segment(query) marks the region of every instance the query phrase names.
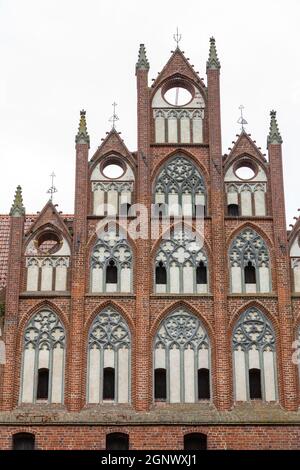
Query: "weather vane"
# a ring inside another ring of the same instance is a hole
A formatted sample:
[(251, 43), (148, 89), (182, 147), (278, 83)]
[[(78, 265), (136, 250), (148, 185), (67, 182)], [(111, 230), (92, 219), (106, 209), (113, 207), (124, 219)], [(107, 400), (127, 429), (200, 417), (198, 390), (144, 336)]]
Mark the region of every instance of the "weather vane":
[(176, 34), (173, 35), (173, 38), (177, 45), (178, 48), (179, 46), (179, 42), (180, 42), (182, 38), (182, 34), (179, 34), (179, 31), (177, 26), (176, 30)]
[(116, 120), (117, 121), (119, 120), (119, 118), (116, 113), (116, 109), (117, 103), (115, 102), (112, 104), (113, 108), (113, 114), (109, 120), (109, 122), (112, 122), (112, 129), (115, 129)]
[(239, 107), (241, 113), (240, 117), (237, 122), (238, 123), (241, 125), (241, 131), (244, 131), (244, 126), (248, 124), (248, 122), (244, 119), (243, 112), (244, 107), (245, 106), (241, 105)]
[(54, 185), (54, 179), (56, 176), (54, 172), (52, 172), (51, 176), (50, 174), (51, 180), (51, 187), (48, 189), (47, 194), (48, 192), (51, 196), (50, 195), (50, 200), (53, 201), (53, 197), (54, 193), (58, 192), (57, 191), (56, 187)]

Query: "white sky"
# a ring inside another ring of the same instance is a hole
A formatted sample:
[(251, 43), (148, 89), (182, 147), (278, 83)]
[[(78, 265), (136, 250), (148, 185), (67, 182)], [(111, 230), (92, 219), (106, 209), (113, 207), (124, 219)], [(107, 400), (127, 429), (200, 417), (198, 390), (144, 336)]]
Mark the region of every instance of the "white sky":
[(225, 154), (238, 132), (239, 104), (244, 103), (248, 131), (265, 153), (270, 109), (276, 109), (281, 133), (284, 140), (283, 152), (286, 193), (287, 219), (290, 223), (300, 206), (299, 173), (300, 166), (298, 144), (300, 128), (299, 121), (300, 89), (300, 4), (299, 0), (254, 0), (250, 1), (230, 0), (190, 1), (166, 0), (161, 1), (129, 0), (102, 1), (98, 0), (0, 0), (0, 51), (1, 63), (0, 86), (0, 149), (1, 161), (0, 184), (0, 212), (5, 213), (9, 211), (17, 183), (22, 185), (27, 213), (41, 210), (48, 198), (46, 192), (50, 184), (50, 173), (54, 170), (57, 176), (55, 183), (59, 191), (54, 199), (63, 212), (73, 212), (75, 151), (74, 140), (79, 120), (79, 109), (87, 109), (88, 128), (91, 139), (91, 156), (111, 126), (108, 120), (112, 113), (112, 102), (118, 102), (117, 113), (120, 119), (117, 127), (130, 150), (136, 150), (136, 93), (135, 70), (139, 43), (145, 43), (150, 64), (149, 79), (154, 78), (167, 61), (175, 45), (173, 37), (177, 24), (183, 36), (180, 45), (206, 82), (206, 64), (210, 36), (215, 35), (221, 66), (223, 149)]

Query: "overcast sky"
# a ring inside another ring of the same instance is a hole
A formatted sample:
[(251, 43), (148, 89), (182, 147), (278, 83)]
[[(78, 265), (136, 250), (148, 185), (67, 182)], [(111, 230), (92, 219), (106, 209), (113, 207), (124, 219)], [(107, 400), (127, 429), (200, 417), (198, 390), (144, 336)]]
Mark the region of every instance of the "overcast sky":
[(0, 86), (0, 153), (1, 157), (0, 186), (0, 213), (7, 213), (11, 205), (16, 184), (22, 185), (27, 213), (39, 211), (49, 198), (46, 192), (50, 184), (50, 173), (54, 170), (57, 176), (55, 183), (58, 190), (55, 201), (64, 213), (73, 213), (75, 152), (74, 139), (78, 125), (80, 108), (86, 109), (91, 145), (91, 156), (109, 129), (113, 100), (118, 103), (117, 112), (119, 119), (117, 127), (130, 150), (136, 150), (136, 94), (135, 67), (139, 44), (145, 43), (150, 64), (149, 79), (156, 77), (168, 59), (175, 46), (173, 35), (178, 24), (182, 37), (181, 46), (206, 82), (206, 63), (210, 36), (215, 36), (221, 65), (221, 85), (223, 154), (227, 151), (238, 130), (239, 104), (245, 105), (244, 115), (248, 123), (247, 129), (265, 153), (269, 123), (269, 111), (275, 108), (284, 144), (283, 151), (288, 223), (292, 221), (300, 204), (299, 106), (300, 102), (300, 0), (254, 0), (247, 2), (236, 0), (212, 0), (208, 2), (168, 0), (159, 1), (127, 0), (104, 1), (100, 0), (0, 0), (0, 51), (1, 63)]

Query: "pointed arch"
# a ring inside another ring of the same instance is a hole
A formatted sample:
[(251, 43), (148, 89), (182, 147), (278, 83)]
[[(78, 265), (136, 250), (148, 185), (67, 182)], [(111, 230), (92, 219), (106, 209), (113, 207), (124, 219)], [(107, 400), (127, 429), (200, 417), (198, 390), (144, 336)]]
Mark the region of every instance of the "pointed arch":
[(236, 320), (233, 326), (232, 333), (233, 366), (234, 372), (234, 392), (236, 401), (245, 401), (250, 399), (260, 398), (265, 401), (276, 401), (278, 396), (277, 387), (276, 340), (275, 330), (272, 323), (260, 308), (253, 306), (245, 309)]
[(127, 403), (130, 401), (131, 351), (131, 334), (129, 326), (124, 318), (117, 309), (113, 308), (111, 303), (98, 310), (98, 314), (94, 316), (93, 320), (90, 324), (88, 335), (87, 348), (88, 352), (87, 357), (87, 403), (100, 403), (105, 400), (108, 399), (117, 403)]
[[(211, 393), (211, 381), (210, 377), (211, 361), (211, 349), (209, 336), (205, 327), (198, 315), (194, 315), (190, 309), (184, 308), (182, 303), (170, 310), (160, 322), (153, 337), (153, 363), (154, 385), (154, 399), (164, 399), (169, 402), (173, 403), (180, 402), (196, 402), (200, 399), (210, 399)], [(164, 381), (157, 386), (158, 381)], [(164, 391), (164, 396), (162, 396), (162, 391)]]

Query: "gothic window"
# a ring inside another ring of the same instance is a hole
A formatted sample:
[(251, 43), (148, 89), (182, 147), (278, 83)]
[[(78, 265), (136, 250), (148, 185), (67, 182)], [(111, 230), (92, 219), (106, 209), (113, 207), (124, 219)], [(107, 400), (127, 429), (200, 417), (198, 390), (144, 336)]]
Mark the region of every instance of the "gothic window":
[(292, 273), (293, 291), (297, 293), (300, 293), (300, 236), (298, 233), (298, 235), (294, 240), (292, 243), (290, 251)]
[(245, 401), (250, 399), (261, 398), (266, 401), (273, 401), (277, 399), (276, 372), (276, 358), (275, 335), (271, 324), (262, 312), (255, 307), (251, 307), (241, 315), (233, 331), (233, 345), (235, 396), (236, 401)]
[(156, 368), (154, 372), (154, 383), (155, 387), (154, 398), (158, 400), (165, 400), (167, 396), (166, 385), (166, 369), (164, 368)]
[(129, 244), (124, 235), (113, 230), (109, 230), (101, 233), (93, 249), (91, 257), (91, 291), (95, 293), (106, 292), (132, 292), (132, 253)]
[(160, 205), (165, 204), (169, 216), (176, 216), (183, 215), (187, 217), (191, 217), (196, 215), (196, 209), (198, 207), (197, 216), (201, 216), (199, 207), (205, 208), (206, 202), (206, 192), (203, 177), (195, 166), (190, 160), (179, 154), (167, 161), (160, 172), (156, 180), (154, 189), (155, 197), (156, 212), (158, 212)]
[(129, 450), (129, 438), (128, 434), (122, 433), (111, 433), (106, 436), (106, 450)]
[(246, 228), (235, 238), (231, 245), (229, 253), (230, 259), (231, 285), (231, 292), (236, 293), (240, 293), (244, 292), (249, 293), (261, 292), (262, 293), (271, 291), (271, 284), (270, 261), (267, 247), (263, 239), (251, 228)]
[(184, 437), (184, 450), (206, 450), (207, 448), (207, 437), (205, 434), (199, 433), (189, 433), (191, 434), (186, 434)]
[(28, 323), (25, 329), (23, 341), (23, 360), (21, 386), (21, 402), (28, 403), (33, 403), (40, 399), (46, 400), (50, 403), (63, 403), (64, 379), (65, 345), (65, 331), (63, 326), (57, 315), (52, 310), (44, 309), (34, 315)]
[(28, 245), (25, 252), (26, 260), (26, 268), (27, 272), (26, 291), (42, 291), (46, 292), (53, 291), (66, 291), (68, 287), (68, 275), (70, 263), (70, 248), (66, 239), (55, 232), (51, 229), (47, 229), (31, 240)]
[(109, 306), (99, 313), (93, 322), (89, 333), (88, 344), (88, 366), (87, 401), (90, 403), (99, 403), (105, 400), (113, 400), (119, 403), (127, 403), (130, 399), (130, 350), (131, 346), (130, 333), (128, 326), (124, 319), (114, 308)]
[(35, 438), (34, 434), (28, 433), (18, 433), (13, 435), (12, 451), (13, 450), (34, 450), (35, 444)]
[(237, 217), (239, 216), (239, 208), (238, 204), (229, 204), (228, 207), (228, 216)]
[[(200, 399), (208, 399), (210, 395), (209, 388), (209, 379), (210, 359), (210, 349), (208, 336), (204, 328), (199, 319), (181, 307), (165, 318), (162, 322), (155, 337), (154, 344), (154, 378), (156, 381), (154, 385), (155, 395), (155, 399), (165, 399), (169, 402), (174, 403), (191, 403), (196, 402)], [(163, 379), (164, 375), (164, 370), (166, 377), (165, 384)]]
[(208, 293), (207, 261), (207, 257), (203, 248), (201, 239), (190, 231), (174, 230), (170, 239), (163, 239), (156, 254), (155, 263), (155, 287), (157, 293)]

